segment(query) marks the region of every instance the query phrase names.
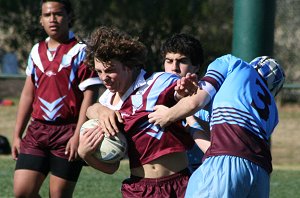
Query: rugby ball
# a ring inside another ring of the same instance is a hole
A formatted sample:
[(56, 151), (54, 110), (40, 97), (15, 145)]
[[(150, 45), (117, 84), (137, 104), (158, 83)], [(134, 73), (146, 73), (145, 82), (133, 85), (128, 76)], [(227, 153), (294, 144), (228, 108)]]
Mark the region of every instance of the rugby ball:
[[(108, 163), (114, 163), (121, 160), (126, 155), (127, 149), (127, 142), (126, 138), (123, 133), (124, 132), (118, 132), (117, 135), (109, 137), (105, 136), (102, 142), (97, 150), (95, 151), (94, 156), (101, 161)], [(84, 129), (94, 128), (99, 125), (99, 123), (98, 119), (91, 119), (87, 121), (81, 126), (80, 132), (81, 136), (86, 130)]]

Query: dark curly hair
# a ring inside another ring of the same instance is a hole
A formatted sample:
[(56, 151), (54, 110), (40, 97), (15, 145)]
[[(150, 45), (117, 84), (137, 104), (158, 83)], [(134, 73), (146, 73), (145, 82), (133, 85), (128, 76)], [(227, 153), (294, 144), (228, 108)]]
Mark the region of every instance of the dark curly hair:
[(105, 63), (109, 63), (112, 59), (116, 59), (122, 63), (127, 67), (140, 70), (140, 69), (145, 67), (145, 65), (147, 54), (147, 50), (144, 44), (140, 42), (137, 38), (132, 37), (126, 33), (117, 29), (118, 28), (102, 26), (93, 31), (89, 38), (87, 42), (86, 55), (86, 59), (85, 63), (90, 69), (94, 69), (94, 60), (97, 59), (97, 60)]
[(193, 37), (187, 34), (181, 33), (179, 34), (175, 34), (169, 38), (162, 44), (161, 51), (161, 55), (163, 60), (164, 60), (167, 53), (179, 53), (184, 55), (190, 58), (192, 64), (199, 67), (203, 65), (204, 60), (203, 49), (200, 41)]
[(50, 2), (56, 2), (60, 3), (64, 5), (64, 9), (65, 9), (69, 17), (70, 17), (69, 27), (70, 29), (73, 25), (75, 17), (74, 15), (74, 11), (70, 1), (68, 0), (41, 0), (40, 3), (40, 7), (42, 7), (43, 3)]

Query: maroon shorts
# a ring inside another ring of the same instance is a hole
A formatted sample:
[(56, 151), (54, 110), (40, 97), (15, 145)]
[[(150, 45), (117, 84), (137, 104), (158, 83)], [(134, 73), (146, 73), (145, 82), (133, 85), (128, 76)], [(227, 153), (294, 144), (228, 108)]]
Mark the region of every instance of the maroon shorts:
[(67, 144), (69, 140), (73, 135), (76, 127), (76, 123), (68, 124), (47, 124), (37, 121), (32, 121), (28, 127), (25, 137), (22, 140), (20, 147), (20, 153), (16, 165), (16, 170), (21, 169), (27, 169), (37, 171), (42, 173), (46, 176), (50, 172), (54, 175), (67, 180), (71, 181), (76, 182), (80, 174), (83, 164), (83, 160), (68, 161), (68, 155), (65, 155), (65, 149)]
[(22, 140), (20, 147), (20, 153), (27, 154), (44, 157), (48, 156), (49, 152), (55, 156), (66, 159), (69, 157), (65, 154), (65, 149), (67, 144), (69, 140), (73, 135), (76, 127), (76, 123), (67, 124), (63, 125), (53, 125), (42, 123), (38, 121), (32, 121), (29, 125), (25, 136)]
[(144, 178), (133, 176), (123, 181), (121, 190), (123, 198), (134, 198), (134, 197), (138, 198), (142, 197), (161, 198), (161, 197), (168, 198), (182, 198), (184, 197), (188, 182), (190, 176), (190, 172), (187, 168), (181, 171), (172, 175), (156, 179), (148, 178)]

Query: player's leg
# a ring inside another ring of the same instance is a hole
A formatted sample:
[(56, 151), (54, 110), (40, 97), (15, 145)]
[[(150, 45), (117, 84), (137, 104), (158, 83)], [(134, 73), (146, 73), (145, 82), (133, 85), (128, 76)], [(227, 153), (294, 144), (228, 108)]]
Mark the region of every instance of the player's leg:
[(194, 172), (189, 181), (186, 193), (186, 198), (195, 197), (218, 197), (239, 198), (248, 197), (250, 193), (253, 188), (257, 173), (256, 171), (258, 166), (248, 160), (237, 157), (231, 156), (218, 156), (207, 158), (201, 166)]
[(50, 169), (51, 173), (50, 178), (50, 196), (53, 198), (57, 198), (61, 197), (65, 198), (72, 197), (73, 193), (83, 165), (83, 162), (78, 160), (69, 162), (67, 159), (55, 156), (51, 154), (50, 161)]
[(43, 157), (26, 154), (19, 154), (14, 175), (14, 193), (15, 197), (40, 197), (38, 193), (39, 193), (40, 188), (47, 175), (48, 171), (48, 163), (47, 158)]
[(50, 197), (53, 198), (71, 198), (73, 194), (76, 184), (76, 182), (69, 181), (53, 175), (50, 175)]
[(33, 198), (40, 197), (39, 194), (39, 190), (45, 178), (45, 176), (37, 171), (27, 170), (23, 169), (25, 170), (16, 170), (14, 176), (14, 196), (17, 197), (31, 197)]
[(186, 191), (185, 197), (188, 198), (194, 198), (199, 197), (199, 196), (204, 198), (207, 197), (207, 198), (210, 197), (210, 194), (213, 183), (213, 172), (210, 171), (214, 170), (209, 168), (211, 168), (211, 164), (209, 158), (204, 161), (204, 162), (199, 168), (194, 171), (189, 180)]

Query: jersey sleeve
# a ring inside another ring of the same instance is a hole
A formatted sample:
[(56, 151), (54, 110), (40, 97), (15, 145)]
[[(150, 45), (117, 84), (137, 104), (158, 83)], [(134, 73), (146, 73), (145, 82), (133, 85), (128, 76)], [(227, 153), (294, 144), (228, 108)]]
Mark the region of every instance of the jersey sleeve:
[(205, 75), (199, 82), (199, 87), (204, 90), (213, 98), (220, 88), (228, 75), (238, 66), (242, 63), (242, 60), (236, 57), (229, 54), (218, 58), (209, 65), (207, 71)]
[(34, 74), (34, 64), (32, 56), (34, 56), (34, 53), (38, 53), (38, 48), (39, 44), (37, 44), (39, 43), (35, 44), (31, 50), (31, 51), (28, 58), (26, 70), (25, 71), (27, 76), (30, 76)]
[(96, 72), (89, 69), (84, 63), (85, 56), (86, 52), (85, 51), (85, 47), (81, 50), (80, 50), (77, 56), (74, 60), (74, 64), (75, 64), (79, 65), (78, 72), (78, 76), (80, 81), (79, 88), (82, 91), (84, 91), (87, 87), (91, 85), (102, 84), (102, 82), (99, 78)]

